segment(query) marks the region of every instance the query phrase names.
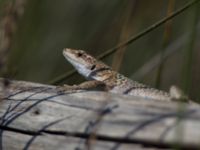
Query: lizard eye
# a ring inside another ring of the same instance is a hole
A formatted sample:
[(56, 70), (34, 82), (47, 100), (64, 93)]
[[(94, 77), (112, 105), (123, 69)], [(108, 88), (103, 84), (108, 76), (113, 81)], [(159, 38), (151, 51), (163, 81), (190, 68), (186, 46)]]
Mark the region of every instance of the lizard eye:
[(77, 56), (80, 57), (83, 55), (83, 54), (79, 52), (78, 54), (77, 52)]
[(93, 65), (91, 68), (91, 70), (94, 70), (96, 67), (96, 65)]

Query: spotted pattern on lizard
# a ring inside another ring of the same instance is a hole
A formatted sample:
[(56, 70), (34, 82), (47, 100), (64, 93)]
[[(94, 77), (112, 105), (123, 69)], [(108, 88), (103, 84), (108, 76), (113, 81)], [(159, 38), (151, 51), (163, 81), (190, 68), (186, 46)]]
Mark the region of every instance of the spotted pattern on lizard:
[(134, 81), (115, 71), (107, 65), (100, 61), (99, 61), (95, 58), (89, 54), (82, 50), (76, 50), (67, 48), (63, 50), (63, 54), (66, 59), (74, 66), (77, 71), (87, 79), (101, 82), (107, 86), (108, 87), (108, 91), (113, 93), (124, 94), (130, 95), (137, 96), (147, 99), (170, 100), (173, 99), (169, 93), (156, 89), (144, 84)]

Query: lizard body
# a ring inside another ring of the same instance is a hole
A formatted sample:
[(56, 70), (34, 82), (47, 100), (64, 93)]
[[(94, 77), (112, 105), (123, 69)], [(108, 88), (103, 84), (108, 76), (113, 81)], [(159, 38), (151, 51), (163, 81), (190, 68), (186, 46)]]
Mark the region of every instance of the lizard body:
[[(132, 80), (113, 70), (108, 66), (102, 62), (96, 59), (82, 50), (75, 50), (67, 48), (63, 50), (63, 54), (66, 59), (72, 64), (79, 73), (89, 80), (92, 80), (93, 87), (93, 82), (98, 83), (96, 84), (102, 83), (106, 86), (108, 91), (114, 93), (124, 94), (142, 97), (147, 99), (168, 100), (172, 100), (173, 98), (169, 93), (156, 89), (152, 88), (149, 86)], [(88, 86), (90, 84), (85, 84)], [(84, 84), (82, 84), (84, 88)]]

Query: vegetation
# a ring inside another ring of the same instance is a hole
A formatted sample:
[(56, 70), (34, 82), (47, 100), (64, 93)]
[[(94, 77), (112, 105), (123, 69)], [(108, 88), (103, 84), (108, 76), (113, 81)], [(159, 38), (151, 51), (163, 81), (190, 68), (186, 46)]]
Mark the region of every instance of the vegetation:
[[(123, 74), (133, 79), (165, 90), (169, 89), (171, 85), (177, 85), (185, 91), (192, 99), (200, 99), (200, 94), (198, 90), (200, 85), (200, 68), (198, 67), (200, 63), (199, 38), (199, 18), (198, 14), (199, 6), (199, 0), (175, 0), (161, 1), (157, 0), (151, 1), (140, 1), (136, 0), (128, 1), (123, 1), (119, 0), (111, 1), (104, 0), (98, 1), (87, 0), (81, 1), (61, 1), (33, 0), (25, 1), (27, 0), (9, 1), (4, 0), (0, 2), (1, 19), (0, 26), (0, 54), (1, 64), (0, 68), (1, 76), (19, 80), (26, 80), (43, 83), (60, 84), (66, 83), (71, 84), (81, 83), (84, 79), (80, 75), (73, 73), (71, 64), (67, 63), (62, 55), (62, 49), (66, 47), (77, 49), (84, 49), (101, 59)], [(167, 20), (168, 16), (172, 20)], [(6, 33), (4, 38), (2, 33)], [(122, 43), (120, 47), (115, 47)]]

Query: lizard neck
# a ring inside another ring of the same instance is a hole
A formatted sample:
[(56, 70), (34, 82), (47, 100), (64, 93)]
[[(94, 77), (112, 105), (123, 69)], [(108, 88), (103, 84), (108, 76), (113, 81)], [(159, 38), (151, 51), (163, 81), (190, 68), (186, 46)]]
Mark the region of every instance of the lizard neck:
[(89, 74), (89, 78), (93, 80), (101, 81), (102, 82), (106, 82), (113, 79), (116, 73), (117, 72), (112, 71), (109, 67), (101, 67), (103, 68), (99, 68), (93, 71)]

